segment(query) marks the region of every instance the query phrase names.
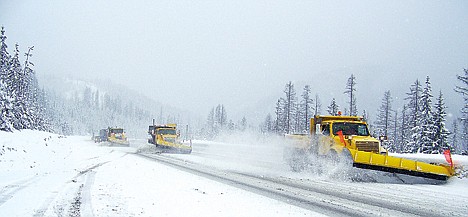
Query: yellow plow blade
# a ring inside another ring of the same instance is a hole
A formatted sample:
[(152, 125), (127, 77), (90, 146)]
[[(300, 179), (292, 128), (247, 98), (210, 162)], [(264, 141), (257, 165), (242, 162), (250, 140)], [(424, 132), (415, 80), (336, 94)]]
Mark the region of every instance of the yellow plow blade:
[(360, 168), (384, 171), (386, 172), (397, 173), (428, 178), (440, 180), (446, 180), (450, 177), (454, 175), (455, 171), (452, 167), (445, 165), (437, 165), (396, 157), (368, 152), (360, 151), (349, 149), (350, 152), (353, 159), (353, 166)]
[(174, 152), (174, 153), (189, 154), (192, 152), (192, 147), (188, 145), (180, 143), (175, 143), (164, 141), (159, 141), (157, 142), (159, 146), (165, 148)]

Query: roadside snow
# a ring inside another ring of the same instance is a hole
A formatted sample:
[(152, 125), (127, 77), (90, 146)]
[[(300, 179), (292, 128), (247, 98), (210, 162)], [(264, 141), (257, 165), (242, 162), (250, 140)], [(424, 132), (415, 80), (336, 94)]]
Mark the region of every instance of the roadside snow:
[(113, 147), (105, 146), (106, 143), (95, 143), (86, 137), (65, 137), (43, 132), (25, 130), (12, 133), (0, 132), (0, 216), (163, 216), (317, 216), (321, 214), (316, 213), (205, 178), (180, 171), (147, 159), (141, 158), (133, 154), (137, 149), (133, 147)]

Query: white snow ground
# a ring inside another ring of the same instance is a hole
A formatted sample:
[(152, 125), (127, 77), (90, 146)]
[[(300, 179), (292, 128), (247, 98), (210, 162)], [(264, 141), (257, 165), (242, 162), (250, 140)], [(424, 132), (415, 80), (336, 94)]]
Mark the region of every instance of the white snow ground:
[[(276, 200), (192, 174), (134, 155), (133, 153), (149, 147), (142, 141), (133, 143), (132, 147), (110, 147), (100, 143), (94, 143), (87, 137), (72, 136), (68, 137), (42, 132), (25, 130), (12, 133), (0, 132), (0, 216), (188, 216), (320, 216), (320, 214)], [(171, 155), (174, 157), (214, 167), (251, 173), (274, 174), (292, 178), (302, 178), (306, 174), (289, 172), (287, 167), (281, 160), (281, 150), (274, 148), (273, 141), (264, 141), (267, 145), (257, 141), (258, 145), (254, 147), (242, 143), (246, 141), (224, 141), (228, 143), (195, 141), (193, 155)], [(408, 191), (422, 191), (424, 196), (414, 195), (414, 201), (423, 204), (426, 196), (431, 194), (430, 200), (461, 201), (468, 196), (468, 179), (453, 177), (448, 183), (441, 185), (420, 184), (416, 185), (381, 183), (343, 183), (351, 188), (358, 188), (371, 185), (382, 190), (406, 196)], [(468, 168), (468, 157), (454, 155), (455, 163)], [(443, 159), (443, 156), (414, 156), (408, 157)], [(452, 208), (462, 207), (466, 210), (468, 205), (455, 203)], [(310, 178), (326, 179), (326, 177), (314, 177), (312, 173)]]
[[(26, 130), (12, 133), (0, 132), (0, 145), (1, 149), (0, 162), (0, 216), (77, 216), (76, 211), (80, 210), (82, 216), (311, 216), (321, 215), (304, 209), (198, 176), (194, 175), (139, 157), (132, 155), (137, 149), (133, 147), (109, 147), (94, 143), (87, 137), (63, 137), (48, 133)], [(79, 196), (83, 201), (82, 205), (74, 203)]]

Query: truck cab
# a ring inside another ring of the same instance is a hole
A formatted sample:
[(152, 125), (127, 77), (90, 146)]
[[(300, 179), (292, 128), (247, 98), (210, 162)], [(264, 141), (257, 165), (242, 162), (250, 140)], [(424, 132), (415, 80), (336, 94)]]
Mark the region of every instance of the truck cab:
[(148, 143), (154, 144), (157, 147), (175, 151), (179, 153), (183, 153), (187, 154), (191, 153), (192, 149), (191, 145), (183, 144), (180, 140), (180, 134), (176, 127), (176, 124), (168, 124), (164, 125), (150, 125), (148, 131)]
[[(379, 140), (371, 136), (366, 122), (360, 117), (352, 116), (317, 116), (310, 121), (316, 123), (315, 129), (317, 130), (311, 132), (318, 135), (332, 138), (333, 143), (338, 147), (331, 148), (338, 152), (341, 152), (343, 147), (356, 150), (382, 154), (388, 152), (381, 145)], [(322, 155), (327, 153), (318, 153)]]
[(316, 116), (310, 120), (311, 126), (311, 135), (317, 135), (319, 142), (319, 146), (325, 145), (331, 147), (319, 147), (319, 155), (327, 154), (328, 150), (332, 149), (339, 153), (341, 153), (344, 147), (350, 149), (382, 154), (387, 152), (381, 145), (379, 140), (371, 136), (369, 132), (367, 123), (363, 119), (362, 117), (356, 116)]

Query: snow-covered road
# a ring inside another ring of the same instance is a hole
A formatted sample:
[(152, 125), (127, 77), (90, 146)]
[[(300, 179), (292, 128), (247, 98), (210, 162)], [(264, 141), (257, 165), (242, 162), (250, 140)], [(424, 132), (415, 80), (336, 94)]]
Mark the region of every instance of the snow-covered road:
[(66, 138), (42, 132), (23, 131), (12, 133), (0, 132), (1, 153), (0, 158), (0, 216), (320, 216), (373, 216), (377, 215), (394, 216), (466, 216), (468, 212), (468, 183), (466, 179), (452, 178), (448, 183), (435, 185), (422, 182), (415, 184), (398, 183), (395, 177), (377, 174), (380, 178), (375, 182), (376, 178), (358, 182), (340, 179), (326, 174), (300, 173), (292, 173), (283, 162), (281, 148), (272, 141), (256, 142), (252, 144), (229, 142), (222, 143), (216, 142), (194, 141), (192, 155), (158, 154), (143, 140), (134, 140), (130, 147), (110, 147), (102, 143), (94, 143), (85, 137), (70, 137)]

